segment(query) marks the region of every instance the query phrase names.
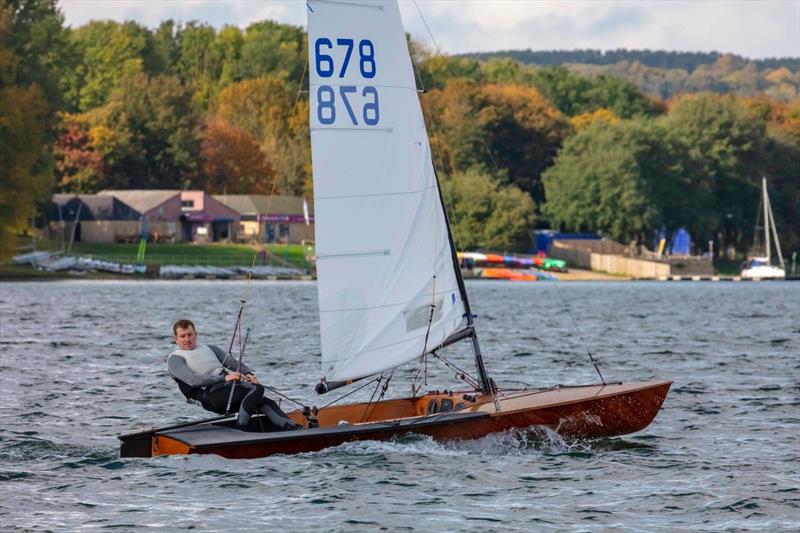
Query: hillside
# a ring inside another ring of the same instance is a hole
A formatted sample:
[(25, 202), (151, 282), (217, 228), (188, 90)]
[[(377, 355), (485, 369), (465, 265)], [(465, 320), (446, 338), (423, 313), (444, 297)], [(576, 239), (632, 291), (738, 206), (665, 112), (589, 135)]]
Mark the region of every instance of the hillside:
[(576, 74), (592, 77), (606, 75), (618, 77), (632, 82), (648, 95), (664, 99), (669, 98), (676, 94), (709, 91), (724, 93), (730, 92), (746, 95), (765, 94), (784, 101), (792, 100), (800, 95), (800, 58), (774, 58), (754, 60), (731, 54), (617, 49), (613, 50), (533, 51), (529, 49), (467, 54), (462, 56), (483, 61), (496, 58), (510, 58), (527, 65), (546, 66), (563, 65)]

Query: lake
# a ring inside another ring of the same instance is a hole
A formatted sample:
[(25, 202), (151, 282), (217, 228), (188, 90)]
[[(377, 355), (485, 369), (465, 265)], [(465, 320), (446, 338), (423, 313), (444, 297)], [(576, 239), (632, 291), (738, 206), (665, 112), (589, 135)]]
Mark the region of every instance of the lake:
[[(171, 323), (188, 316), (197, 324), (201, 342), (227, 345), (241, 298), (248, 298), (243, 325), (252, 329), (246, 360), (266, 382), (307, 403), (327, 403), (312, 391), (321, 371), (315, 283), (186, 281), (176, 282), (62, 281), (0, 284), (0, 530), (156, 529), (230, 529), (446, 531), (613, 530), (797, 530), (800, 521), (800, 282), (671, 282), (467, 283), (487, 367), (501, 387), (596, 383), (598, 378), (585, 352), (592, 351), (608, 381), (673, 380), (673, 387), (654, 423), (640, 433), (619, 438), (568, 442), (546, 431), (497, 434), (475, 441), (439, 443), (414, 435), (390, 442), (359, 442), (308, 454), (236, 461), (213, 456), (119, 459), (117, 434), (206, 416), (201, 408), (186, 403), (166, 373), (165, 358), (171, 350)], [(429, 388), (459, 388), (450, 371), (429, 364)], [(407, 396), (416, 366), (412, 364), (395, 377), (389, 396)], [(472, 369), (467, 342), (443, 353), (465, 368)], [(372, 391), (365, 390), (350, 399), (368, 398)]]

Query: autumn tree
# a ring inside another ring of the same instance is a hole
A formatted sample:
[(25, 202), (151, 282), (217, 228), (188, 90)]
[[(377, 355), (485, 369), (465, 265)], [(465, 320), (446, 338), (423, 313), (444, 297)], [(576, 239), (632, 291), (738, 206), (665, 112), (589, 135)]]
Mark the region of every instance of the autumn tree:
[(28, 227), (28, 222), (36, 213), (36, 203), (44, 200), (49, 191), (53, 165), (50, 144), (55, 118), (53, 106), (48, 104), (48, 97), (56, 103), (60, 98), (57, 87), (53, 85), (55, 68), (50, 58), (41, 56), (49, 51), (38, 39), (59, 33), (63, 20), (53, 1), (23, 2), (0, 0), (0, 259), (4, 259), (16, 253), (17, 235)]
[(428, 98), (430, 125), (437, 154), (441, 154), (445, 172), (463, 171), (473, 168), (492, 175), (505, 185), (513, 185), (529, 193), (537, 201), (543, 201), (540, 173), (551, 164), (562, 141), (570, 129), (569, 121), (534, 88), (517, 85), (479, 85), (463, 80), (451, 80), (443, 90), (432, 91)]
[(310, 182), (310, 155), (308, 135), (308, 106), (307, 99), (300, 99), (283, 80), (273, 77), (263, 77), (232, 84), (221, 91), (215, 102), (215, 117), (246, 131), (258, 142), (271, 165), (277, 172), (277, 191), (282, 194), (299, 195), (308, 190)]
[(256, 140), (244, 129), (233, 126), (222, 119), (218, 118), (208, 123), (204, 131), (201, 150), (203, 162), (203, 177), (195, 184), (210, 193), (251, 194), (255, 193), (270, 194), (273, 190), (274, 169), (269, 163)]
[(61, 123), (59, 134), (54, 146), (55, 150), (55, 165), (57, 186), (63, 192), (86, 193), (93, 193), (101, 189), (105, 184), (105, 165), (102, 155), (96, 150), (92, 136), (89, 130), (90, 126), (86, 118), (79, 115), (66, 115)]

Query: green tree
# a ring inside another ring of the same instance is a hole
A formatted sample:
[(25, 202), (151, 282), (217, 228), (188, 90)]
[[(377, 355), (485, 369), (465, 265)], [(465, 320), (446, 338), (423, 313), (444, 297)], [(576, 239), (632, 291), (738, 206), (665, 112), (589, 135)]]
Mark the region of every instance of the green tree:
[(540, 69), (534, 73), (532, 83), (544, 95), (563, 113), (569, 116), (573, 116), (594, 110), (590, 93), (592, 86), (591, 81), (584, 77), (573, 74), (563, 67), (558, 66)]
[(190, 90), (175, 77), (163, 75), (151, 77), (141, 73), (124, 79), (119, 88), (112, 93), (106, 106), (93, 112), (91, 134), (108, 168), (110, 185), (137, 188), (179, 188), (191, 185), (199, 168), (200, 138), (198, 118), (193, 110)]
[(266, 76), (275, 77), (289, 83), (298, 83), (307, 60), (306, 35), (302, 28), (272, 21), (261, 21), (247, 26), (241, 48), (238, 79), (248, 79)]
[(531, 76), (533, 85), (551, 100), (557, 108), (567, 115), (574, 116), (592, 112), (600, 108), (609, 109), (621, 118), (632, 118), (638, 116), (654, 116), (663, 112), (662, 107), (655, 101), (644, 95), (634, 83), (614, 76), (602, 76), (592, 79), (572, 73), (564, 67), (548, 67), (534, 72)]
[(760, 179), (765, 170), (763, 164), (766, 133), (766, 121), (733, 96), (723, 96), (703, 93), (684, 97), (674, 102), (668, 114), (662, 121), (667, 129), (686, 143), (691, 158), (695, 161), (699, 178), (708, 183), (714, 193), (714, 203), (710, 209), (717, 217), (713, 228), (723, 248), (731, 243), (741, 250), (749, 245), (756, 213)]
[(84, 111), (98, 107), (106, 103), (112, 91), (118, 88), (124, 79), (139, 73), (155, 74), (161, 72), (164, 66), (163, 59), (156, 42), (148, 29), (134, 22), (119, 23), (111, 21), (92, 21), (72, 32), (72, 37), (82, 56), (82, 61), (74, 80), (77, 86), (70, 91), (77, 96), (76, 106)]
[(53, 113), (65, 105), (63, 92), (65, 88), (63, 78), (67, 76), (79, 60), (77, 52), (70, 42), (68, 30), (64, 26), (64, 19), (55, 0), (5, 0), (5, 7), (11, 10), (12, 35), (8, 37), (6, 44), (9, 50), (17, 59), (15, 81), (21, 85), (37, 85), (41, 90)]
[(529, 250), (531, 242), (530, 231), (535, 222), (535, 206), (530, 196), (514, 186), (504, 187), (490, 177), (475, 170), (457, 174), (441, 184), (444, 197), (449, 210), (449, 215), (456, 244), (460, 249), (486, 248), (513, 251)]
[(177, 32), (176, 39), (179, 51), (179, 57), (176, 68), (177, 74), (185, 84), (193, 86), (195, 91), (194, 98), (201, 108), (205, 106), (215, 91), (221, 68), (221, 58), (219, 58), (213, 45), (216, 39), (216, 31), (208, 24), (192, 21)]
[(604, 108), (612, 110), (619, 118), (633, 118), (639, 116), (655, 116), (665, 111), (658, 103), (644, 95), (638, 87), (633, 83), (614, 76), (600, 76), (593, 81), (593, 86), (588, 93), (590, 104), (593, 108)]
[(422, 84), (426, 90), (441, 89), (447, 85), (448, 81), (461, 78), (477, 82), (482, 80), (483, 75), (481, 69), (481, 64), (475, 59), (437, 54), (428, 57), (417, 65), (419, 77), (421, 78)]
[(159, 72), (174, 74), (175, 68), (180, 56), (180, 52), (177, 37), (177, 26), (171, 18), (161, 22), (153, 34), (154, 48), (154, 54), (157, 59), (159, 68)]
[(667, 129), (644, 120), (611, 123), (596, 121), (566, 140), (555, 164), (543, 174), (547, 202), (542, 209), (553, 226), (575, 231), (597, 231), (611, 238), (625, 242), (633, 239), (644, 243), (652, 232), (663, 225), (672, 230), (684, 225), (696, 236), (708, 233), (706, 219), (709, 205), (713, 204), (712, 192), (705, 181), (694, 179), (695, 168), (684, 144), (677, 138), (671, 137)]
[(532, 85), (535, 70), (515, 60), (508, 58), (492, 58), (481, 64), (482, 76), (485, 81), (489, 83), (500, 84), (513, 84)]

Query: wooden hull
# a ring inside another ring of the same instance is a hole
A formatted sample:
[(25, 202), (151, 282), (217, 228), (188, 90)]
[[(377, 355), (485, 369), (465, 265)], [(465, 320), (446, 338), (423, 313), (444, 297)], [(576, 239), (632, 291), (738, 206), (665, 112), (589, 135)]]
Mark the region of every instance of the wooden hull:
[[(277, 454), (289, 454), (316, 451), (348, 442), (363, 440), (385, 440), (412, 433), (429, 436), (438, 441), (479, 438), (489, 434), (517, 428), (547, 427), (568, 438), (590, 438), (615, 436), (636, 432), (648, 426), (657, 414), (671, 386), (671, 382), (641, 382), (626, 384), (594, 385), (533, 390), (499, 391), (496, 396), (449, 392), (433, 393), (415, 398), (383, 401), (369, 406), (363, 403), (334, 406), (321, 410), (318, 416), (320, 427), (298, 431), (263, 433), (238, 430), (232, 427), (233, 419), (215, 419), (121, 436), (121, 455), (145, 457), (172, 454), (214, 454), (229, 458), (254, 458)], [(300, 412), (293, 412), (289, 414), (298, 423), (306, 423)]]

